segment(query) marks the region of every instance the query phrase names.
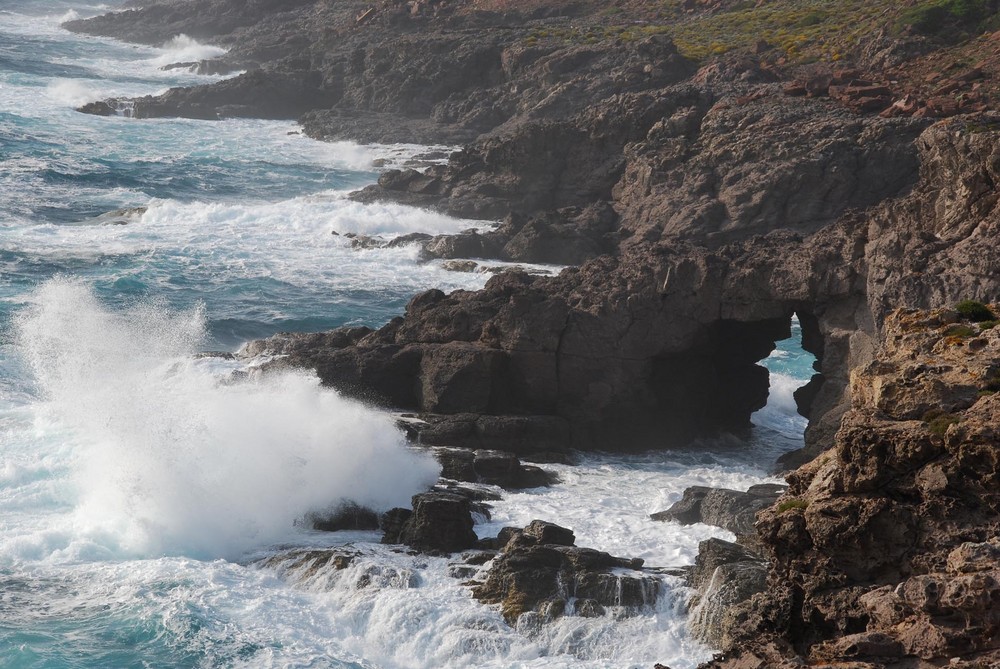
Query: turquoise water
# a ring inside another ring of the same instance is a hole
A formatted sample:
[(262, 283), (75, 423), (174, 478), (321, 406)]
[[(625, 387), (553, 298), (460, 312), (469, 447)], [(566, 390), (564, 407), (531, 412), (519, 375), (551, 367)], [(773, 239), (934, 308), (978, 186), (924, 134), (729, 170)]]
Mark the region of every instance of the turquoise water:
[[(72, 35), (59, 28), (60, 21), (105, 10), (101, 5), (59, 0), (6, 0), (0, 4), (0, 668), (23, 669), (282, 667), (554, 667), (693, 666), (709, 652), (686, 638), (681, 612), (684, 593), (674, 582), (656, 608), (627, 621), (568, 619), (540, 631), (510, 629), (493, 609), (477, 605), (447, 572), (447, 559), (406, 557), (379, 546), (375, 534), (328, 536), (297, 525), (304, 514), (350, 498), (380, 509), (402, 504), (436, 477), (436, 464), (409, 450), (389, 417), (325, 390), (307, 373), (260, 376), (230, 360), (192, 357), (198, 350), (235, 350), (243, 341), (284, 330), (318, 330), (348, 323), (379, 325), (400, 312), (413, 293), (430, 287), (476, 289), (486, 278), (418, 262), (415, 248), (352, 251), (342, 233), (393, 234), (458, 231), (474, 223), (393, 205), (363, 206), (344, 199), (345, 192), (374, 180), (373, 158), (402, 162), (420, 147), (325, 144), (306, 139), (292, 122), (155, 120), (82, 116), (73, 107), (111, 95), (138, 95), (213, 80), (159, 67), (218, 54), (222, 50), (181, 37), (158, 49)], [(680, 454), (656, 460), (594, 456), (564, 474), (566, 485), (512, 496), (497, 513), (514, 521), (537, 516), (574, 519), (581, 541), (663, 563), (691, 562), (699, 540), (717, 531), (650, 524), (646, 518), (694, 484), (745, 486), (767, 479), (766, 462)], [(413, 575), (380, 588), (356, 588), (356, 572), (304, 583), (249, 564), (289, 546), (325, 546), (349, 541), (363, 553), (356, 568)], [(774, 402), (758, 416), (761, 454), (796, 444), (803, 424), (789, 408), (790, 389), (809, 376), (810, 359), (791, 341), (774, 356)], [(107, 225), (101, 215), (125, 207), (147, 207), (124, 225)], [(594, 482), (574, 488), (574, 476)]]

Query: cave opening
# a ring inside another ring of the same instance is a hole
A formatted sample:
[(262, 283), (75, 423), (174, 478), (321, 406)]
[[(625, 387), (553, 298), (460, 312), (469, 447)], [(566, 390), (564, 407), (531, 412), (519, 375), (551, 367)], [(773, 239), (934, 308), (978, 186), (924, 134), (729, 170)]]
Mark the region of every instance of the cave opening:
[(824, 380), (820, 370), (823, 342), (816, 317), (804, 310), (799, 310), (789, 318), (789, 337), (775, 341), (773, 351), (757, 363), (768, 371), (768, 387), (766, 404), (752, 414), (751, 421), (753, 425), (752, 440), (781, 455), (802, 448), (812, 405), (819, 392)]

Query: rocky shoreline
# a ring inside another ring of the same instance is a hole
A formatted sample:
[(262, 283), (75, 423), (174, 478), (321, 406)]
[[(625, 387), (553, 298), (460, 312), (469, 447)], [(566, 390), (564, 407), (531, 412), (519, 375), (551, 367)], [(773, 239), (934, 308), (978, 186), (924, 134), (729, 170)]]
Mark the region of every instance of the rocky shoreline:
[[(511, 7), (502, 2), (341, 2), (272, 0), (249, 7), (233, 0), (135, 2), (129, 11), (67, 24), (70, 29), (154, 45), (182, 33), (229, 47), (221, 61), (198, 64), (203, 71), (246, 70), (230, 80), (126, 102), (135, 116), (300, 118), (307, 135), (323, 139), (466, 144), (443, 165), (384, 172), (377, 184), (351, 195), (361, 202), (389, 200), (500, 223), (490, 231), (411, 241), (431, 257), (571, 264), (555, 278), (504, 271), (477, 292), (428, 291), (413, 298), (403, 315), (382, 327), (282, 335), (249, 344), (242, 354), (315, 369), (322, 381), (356, 397), (417, 414), (412, 433), (423, 445), (504, 451), (542, 459), (577, 449), (659, 449), (725, 433), (746, 434), (751, 413), (767, 402), (768, 372), (757, 365), (800, 318), (804, 348), (817, 356), (816, 375), (795, 397), (808, 422), (804, 448), (783, 458), (790, 488), (780, 497), (695, 491), (672, 520), (698, 518), (740, 528), (738, 546), (707, 541), (691, 580), (703, 593), (693, 616), (698, 634), (726, 651), (708, 666), (975, 667), (1000, 662), (1000, 524), (997, 380), (1000, 352), (997, 331), (948, 309), (965, 300), (995, 303), (1000, 296), (999, 117), (1000, 33), (982, 34), (998, 9), (984, 2), (979, 13), (942, 10), (943, 33), (912, 8), (887, 7), (854, 42), (837, 43), (837, 58), (798, 57), (812, 42), (735, 44), (699, 52), (692, 30), (708, 33), (724, 18), (766, 16), (726, 0), (686, 2), (669, 17), (641, 2), (620, 3), (621, 30), (601, 6), (552, 0)], [(528, 529), (491, 548), (501, 551), (476, 597), (502, 605), (506, 616), (554, 614), (550, 580), (573, 572), (578, 582), (604, 583), (596, 574), (622, 564)], [(499, 471), (524, 483), (541, 483), (540, 474), (484, 453), (451, 458), (453, 470), (476, 478)], [(464, 550), (470, 543), (425, 543), (417, 521), (398, 513), (395, 538), (422, 550)], [(432, 508), (468, 507), (462, 494), (438, 491), (434, 500), (414, 502), (415, 519)], [(825, 14), (795, 28), (809, 34), (831, 26), (833, 19)], [(88, 104), (80, 111), (115, 114), (122, 100)], [(795, 7), (778, 1), (767, 20), (780, 24)], [(594, 584), (589, 611), (607, 605)]]

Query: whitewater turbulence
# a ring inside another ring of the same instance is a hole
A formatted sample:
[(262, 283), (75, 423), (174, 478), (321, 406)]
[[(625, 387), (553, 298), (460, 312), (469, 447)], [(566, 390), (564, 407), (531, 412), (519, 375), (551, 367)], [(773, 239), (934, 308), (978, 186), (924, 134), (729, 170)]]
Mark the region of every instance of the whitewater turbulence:
[(410, 496), (435, 481), (439, 468), (431, 459), (412, 453), (390, 418), (320, 387), (315, 376), (295, 371), (249, 376), (231, 363), (193, 356), (205, 335), (205, 317), (200, 308), (180, 313), (148, 301), (113, 311), (105, 307), (84, 283), (56, 277), (41, 286), (16, 321), (16, 343), (34, 379), (40, 399), (37, 422), (64, 430), (72, 448), (72, 482), (76, 498), (70, 535), (118, 554), (229, 557), (288, 538), (297, 519), (347, 498), (378, 509), (407, 504)]

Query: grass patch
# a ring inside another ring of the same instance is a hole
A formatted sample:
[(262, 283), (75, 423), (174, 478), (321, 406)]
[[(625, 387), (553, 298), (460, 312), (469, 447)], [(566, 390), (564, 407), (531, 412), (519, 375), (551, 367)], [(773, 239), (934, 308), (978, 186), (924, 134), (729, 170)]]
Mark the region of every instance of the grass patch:
[(963, 319), (975, 322), (995, 321), (997, 317), (988, 306), (980, 302), (972, 300), (963, 300), (956, 305), (955, 309)]
[(693, 15), (684, 10), (682, 0), (664, 0), (656, 18), (649, 23), (612, 24), (626, 17), (609, 9), (603, 11), (604, 25), (584, 27), (569, 26), (541, 28), (531, 34), (537, 40), (555, 40), (572, 44), (583, 44), (609, 40), (628, 43), (654, 34), (664, 34), (671, 37), (682, 55), (696, 61), (736, 50), (751, 50), (763, 39), (791, 62), (835, 62), (855, 50), (859, 42), (899, 16), (904, 8), (892, 0), (772, 0), (766, 3), (750, 2), (738, 3), (723, 11)]
[(931, 433), (938, 436), (944, 436), (949, 426), (960, 422), (960, 417), (954, 414), (946, 412), (941, 409), (932, 409), (924, 414), (923, 419)]
[(567, 44), (593, 44), (607, 40), (613, 43), (630, 43), (652, 35), (663, 34), (671, 38), (682, 55), (694, 61), (701, 61), (727, 52), (751, 50), (763, 40), (790, 63), (837, 62), (844, 56), (857, 52), (859, 44), (887, 25), (898, 30), (937, 30), (940, 35), (957, 41), (1000, 22), (1000, 0), (919, 0), (911, 6), (892, 0), (776, 0), (739, 2), (717, 12), (692, 13), (685, 10), (683, 0), (662, 0), (651, 12), (643, 14), (649, 22), (635, 21), (629, 12), (612, 5), (600, 11), (600, 25), (569, 25), (540, 27), (530, 34), (534, 41), (554, 41)]
[(808, 501), (796, 498), (793, 498), (779, 503), (777, 506), (777, 512), (782, 513), (794, 509), (800, 509), (805, 510), (808, 506)]
[(954, 324), (947, 327), (942, 333), (945, 337), (962, 339), (974, 336), (978, 333), (978, 330), (968, 325), (962, 324)]

